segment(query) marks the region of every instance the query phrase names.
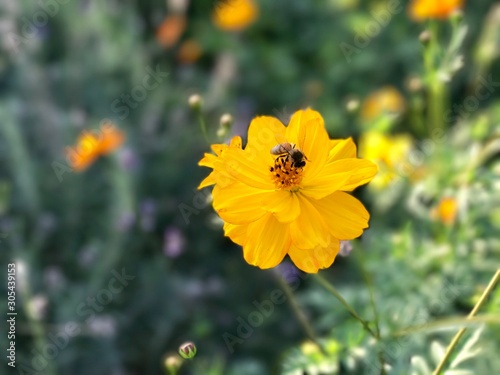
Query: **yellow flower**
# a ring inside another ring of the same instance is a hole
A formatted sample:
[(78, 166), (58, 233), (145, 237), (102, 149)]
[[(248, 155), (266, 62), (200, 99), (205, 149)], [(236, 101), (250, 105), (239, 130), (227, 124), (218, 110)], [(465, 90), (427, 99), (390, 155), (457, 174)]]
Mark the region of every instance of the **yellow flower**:
[(392, 136), (374, 131), (363, 133), (360, 139), (359, 144), (360, 152), (360, 156), (372, 161), (378, 165), (379, 169), (379, 173), (373, 180), (370, 186), (376, 189), (380, 189), (386, 187), (396, 178), (403, 173), (406, 176), (409, 172), (407, 163), (408, 155), (412, 147), (412, 141), (410, 137), (406, 135), (400, 135)]
[[(370, 161), (356, 158), (356, 147), (352, 139), (330, 140), (325, 128), (323, 119), (318, 112), (309, 109), (295, 112), (286, 128), (277, 118), (264, 116), (254, 118), (249, 127), (247, 146), (242, 150), (240, 137), (235, 137), (230, 145), (213, 145), (216, 155), (205, 154), (199, 165), (210, 167), (214, 170), (201, 184), (199, 188), (215, 184), (212, 194), (214, 208), (224, 222), (224, 234), (243, 247), (244, 257), (248, 263), (264, 269), (275, 267), (288, 254), (297, 267), (306, 272), (313, 273), (332, 264), (339, 250), (340, 240), (356, 239), (368, 226), (369, 214), (362, 204), (347, 192), (370, 181), (377, 172), (377, 166)], [(277, 144), (287, 142), (303, 153), (304, 158), (294, 158), (287, 153), (275, 155), (270, 152)]]
[(455, 11), (462, 8), (464, 1), (462, 0), (413, 0), (409, 6), (409, 13), (412, 19), (417, 21), (421, 21), (425, 19), (446, 19)]
[(404, 110), (406, 105), (404, 98), (397, 89), (391, 86), (386, 86), (374, 92), (367, 97), (363, 103), (361, 110), (361, 116), (363, 120), (368, 121), (374, 120), (383, 115), (389, 113), (399, 114)]
[(443, 197), (439, 202), (437, 206), (432, 213), (432, 216), (440, 221), (446, 225), (451, 225), (455, 222), (458, 211), (458, 204), (455, 198), (451, 197)]
[(259, 9), (256, 3), (252, 0), (216, 0), (217, 2), (215, 9), (212, 15), (214, 24), (220, 29), (230, 31), (238, 31), (244, 29), (255, 21), (259, 13)]
[(118, 148), (124, 141), (125, 137), (122, 131), (115, 127), (114, 123), (108, 122), (102, 125), (99, 135), (86, 131), (82, 132), (78, 138), (74, 148), (70, 147), (66, 147), (66, 157), (69, 164), (75, 171), (81, 172), (90, 166), (99, 156), (108, 154)]

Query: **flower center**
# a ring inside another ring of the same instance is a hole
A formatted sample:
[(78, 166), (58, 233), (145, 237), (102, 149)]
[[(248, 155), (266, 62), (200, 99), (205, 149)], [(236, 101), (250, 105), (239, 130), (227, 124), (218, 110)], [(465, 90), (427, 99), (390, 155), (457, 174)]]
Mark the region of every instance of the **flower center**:
[(281, 155), (276, 158), (274, 162), (274, 166), (270, 167), (270, 171), (272, 179), (274, 182), (277, 189), (288, 190), (294, 191), (298, 190), (299, 185), (302, 180), (302, 176), (303, 168), (302, 163), (299, 163), (300, 166), (297, 166), (297, 163), (288, 155)]

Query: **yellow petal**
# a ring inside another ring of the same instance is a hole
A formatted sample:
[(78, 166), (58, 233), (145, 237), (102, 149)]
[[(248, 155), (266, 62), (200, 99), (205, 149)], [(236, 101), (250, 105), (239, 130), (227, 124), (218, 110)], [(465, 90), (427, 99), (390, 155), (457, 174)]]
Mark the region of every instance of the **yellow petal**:
[[(214, 168), (214, 165), (217, 160), (217, 156), (214, 155), (209, 153), (205, 153), (203, 158), (199, 161), (198, 165), (201, 166), (209, 167), (210, 168)], [(216, 146), (218, 145), (214, 145), (211, 147)]]
[(338, 191), (320, 200), (314, 201), (314, 206), (323, 218), (328, 226), (332, 236), (341, 240), (348, 240), (359, 237), (362, 233), (364, 229), (368, 227), (368, 222), (370, 215), (361, 202), (347, 193)]
[(349, 173), (341, 166), (331, 166), (333, 164), (326, 164), (330, 167), (328, 169), (311, 179), (304, 179), (301, 185), (302, 189), (299, 191), (306, 196), (313, 199), (320, 199), (342, 188), (350, 178)]
[(297, 247), (303, 249), (313, 248), (317, 246), (325, 247), (328, 245), (330, 238), (328, 228), (321, 216), (309, 199), (298, 193), (300, 204), (300, 214), (295, 221), (290, 224), (291, 235), (293, 244)]
[(356, 146), (352, 138), (337, 140), (331, 140), (330, 143), (331, 148), (329, 154), (327, 162), (328, 163), (332, 162), (336, 160), (350, 158), (356, 158), (356, 153), (357, 151)]
[(199, 183), (198, 190), (202, 189), (205, 187), (216, 184), (216, 180), (214, 176), (215, 176), (215, 172), (211, 172), (200, 184)]
[(365, 184), (371, 181), (378, 172), (378, 166), (374, 163), (368, 160), (364, 159), (342, 159), (345, 160), (357, 160), (356, 165), (349, 174), (350, 174), (350, 178), (340, 190), (347, 191), (352, 191), (357, 187)]
[(211, 145), (211, 148), (216, 155), (219, 156), (223, 153), (224, 150), (228, 148), (228, 145), (224, 144), (215, 144)]
[(340, 249), (340, 241), (336, 239), (332, 239), (329, 245), (325, 247), (318, 247), (306, 250), (297, 248), (293, 244), (289, 249), (288, 253), (291, 259), (296, 266), (303, 271), (309, 273), (317, 273), (319, 269), (324, 269), (331, 266)]
[(304, 176), (315, 176), (323, 167), (327, 160), (329, 149), (329, 138), (324, 125), (324, 121), (321, 115), (317, 112), (310, 109), (298, 111), (294, 113), (286, 130), (286, 139), (291, 143), (295, 143), (303, 152), (309, 160), (304, 168)]
[(262, 203), (270, 192), (250, 187), (240, 182), (235, 182), (223, 188), (217, 184), (214, 188), (212, 193), (213, 201), (213, 207), (224, 221), (233, 224), (246, 224), (258, 220), (267, 213), (262, 208)]
[(290, 234), (289, 225), (279, 223), (270, 212), (260, 219), (248, 225), (247, 232), (247, 240), (243, 247), (244, 257), (249, 264), (257, 266), (263, 269), (275, 267), (282, 261), (290, 246)]
[(274, 190), (275, 187), (270, 176), (269, 166), (273, 164), (267, 164), (261, 163), (253, 150), (242, 150), (234, 148), (228, 148), (224, 154), (224, 166), (223, 170), (234, 178), (250, 186), (261, 189), (268, 190)]
[(272, 166), (273, 162), (276, 157), (271, 154), (271, 149), (278, 144), (285, 135), (285, 127), (277, 118), (266, 116), (261, 116), (253, 119), (249, 127), (248, 134), (248, 141), (245, 150), (253, 155), (253, 158), (260, 164)]
[(223, 227), (225, 235), (225, 236), (229, 237), (232, 241), (241, 246), (243, 246), (246, 241), (248, 225), (238, 225), (232, 224), (225, 222)]
[(230, 143), (230, 147), (237, 148), (241, 149), (242, 147), (242, 138), (239, 136), (235, 136), (231, 139)]
[(378, 167), (373, 163), (367, 160), (350, 158), (351, 159), (341, 159), (328, 164), (320, 171), (322, 172), (313, 178), (307, 179), (305, 177), (302, 183), (303, 190), (303, 194), (315, 199), (320, 199), (339, 190), (344, 190), (348, 191), (354, 188), (370, 181), (378, 171)]
[(289, 223), (293, 221), (297, 218), (300, 213), (300, 205), (299, 200), (296, 194), (286, 190), (277, 190), (270, 193), (266, 196), (266, 200), (262, 204), (262, 208), (267, 211), (273, 213), (275, 217), (279, 222), (284, 223)]

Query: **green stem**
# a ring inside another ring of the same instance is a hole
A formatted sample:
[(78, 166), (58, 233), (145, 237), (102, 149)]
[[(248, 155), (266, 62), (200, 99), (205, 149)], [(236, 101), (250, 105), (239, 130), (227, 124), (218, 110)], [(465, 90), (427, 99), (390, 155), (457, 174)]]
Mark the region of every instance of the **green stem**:
[(367, 332), (373, 337), (378, 340), (379, 336), (370, 328), (369, 323), (360, 317), (357, 313), (347, 302), (340, 294), (333, 285), (324, 278), (318, 274), (315, 274), (314, 276), (318, 282), (334, 296), (346, 309), (355, 319), (359, 321)]
[[(433, 375), (439, 375), (442, 370), (443, 370), (445, 365), (459, 341), (467, 329), (464, 327), (459, 330), (450, 343), (443, 357), (433, 373)], [(497, 283), (500, 279), (500, 268), (496, 272), (480, 298), (468, 316), (467, 319), (474, 317), (477, 312), (485, 302), (489, 295), (493, 290)]]
[[(381, 336), (380, 331), (378, 309), (377, 311), (374, 295), (374, 291), (372, 285), (371, 279), (369, 274), (366, 270), (363, 263), (362, 257), (358, 256), (356, 258), (364, 281), (369, 292), (370, 302), (374, 314), (375, 332), (379, 341)], [(386, 375), (385, 366), (385, 361), (384, 354), (382, 350), (378, 351), (378, 356), (381, 367), (381, 375)]]
[(209, 145), (211, 144), (209, 140), (206, 125), (206, 123), (200, 109), (198, 109), (197, 111), (196, 109), (198, 121), (200, 125), (201, 130), (205, 140)]
[(438, 29), (438, 23), (432, 21), (429, 25), (430, 39), (424, 50), (424, 61), (426, 73), (426, 80), (428, 91), (428, 126), (429, 136), (433, 136), (434, 130), (441, 128), (444, 120), (444, 103), (446, 95), (445, 90), (445, 86), (437, 74), (438, 66), (437, 61), (439, 56)]
[(317, 337), (312, 327), (301, 309), (293, 292), (282, 276), (277, 277), (279, 283), (283, 290), (288, 300), (294, 314), (299, 322), (303, 328), (308, 337), (317, 345), (325, 356), (329, 355), (326, 350), (321, 343)]
[(124, 238), (127, 234), (117, 229), (117, 223), (126, 216), (134, 213), (134, 201), (132, 189), (132, 183), (127, 174), (119, 163), (116, 154), (112, 154), (108, 156), (106, 166), (107, 170), (113, 192), (113, 198), (109, 210), (109, 214), (107, 232), (104, 238), (106, 238), (106, 244), (105, 249), (103, 248), (101, 260), (94, 270), (92, 279), (89, 283), (87, 290), (87, 295), (95, 295), (109, 276), (109, 274), (122, 257), (122, 254), (125, 248), (123, 245)]

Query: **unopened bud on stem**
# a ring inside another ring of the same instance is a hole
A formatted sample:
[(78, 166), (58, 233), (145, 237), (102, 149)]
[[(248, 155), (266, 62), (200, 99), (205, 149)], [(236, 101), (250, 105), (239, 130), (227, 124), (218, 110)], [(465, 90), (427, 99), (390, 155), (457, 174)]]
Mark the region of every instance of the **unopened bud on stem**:
[(187, 359), (191, 359), (195, 357), (197, 350), (197, 349), (194, 343), (190, 342), (187, 342), (179, 346), (179, 353), (182, 358)]
[(193, 94), (195, 95), (191, 95), (188, 100), (189, 105), (192, 109), (197, 111), (201, 109), (203, 102), (202, 97), (198, 94)]

